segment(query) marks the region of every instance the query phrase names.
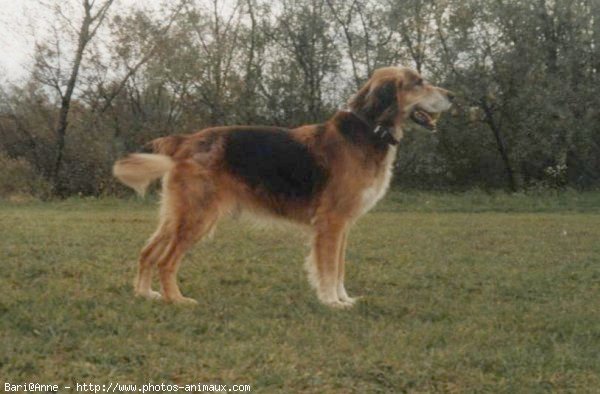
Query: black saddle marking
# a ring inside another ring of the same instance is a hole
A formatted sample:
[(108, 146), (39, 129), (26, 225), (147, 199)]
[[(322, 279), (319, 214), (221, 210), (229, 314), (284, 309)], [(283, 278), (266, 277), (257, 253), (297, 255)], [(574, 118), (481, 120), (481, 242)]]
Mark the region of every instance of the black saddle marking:
[(264, 127), (244, 127), (230, 130), (225, 137), (225, 150), (224, 159), (229, 171), (241, 179), (253, 188), (260, 188), (272, 195), (294, 199), (308, 199), (321, 189), (327, 178), (327, 171), (317, 161), (307, 146), (293, 138), (288, 129)]

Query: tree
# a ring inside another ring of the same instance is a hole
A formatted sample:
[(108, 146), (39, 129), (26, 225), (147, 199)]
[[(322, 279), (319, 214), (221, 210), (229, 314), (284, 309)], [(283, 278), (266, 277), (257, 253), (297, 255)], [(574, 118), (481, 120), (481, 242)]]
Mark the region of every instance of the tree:
[(600, 184), (600, 103), (597, 88), (600, 78), (600, 4), (590, 0), (500, 0), (466, 1), (286, 0), (276, 4), (263, 0), (183, 0), (165, 4), (159, 13), (129, 11), (110, 17), (111, 0), (64, 2), (41, 0), (53, 14), (55, 21), (44, 40), (38, 40), (31, 78), (24, 84), (4, 87), (0, 104), (0, 147), (2, 157), (38, 172), (53, 183), (55, 194), (98, 194), (114, 191), (110, 169), (115, 158), (160, 135), (190, 132), (217, 124), (267, 124), (290, 126), (323, 121), (339, 108), (376, 67), (401, 64), (415, 67), (433, 82), (455, 91), (460, 97), (452, 115), (441, 117), (438, 134), (429, 134), (409, 126), (399, 147), (398, 182), (421, 188), (462, 188), (477, 187), (519, 190), (531, 187), (596, 186)]
[[(283, 93), (289, 101), (287, 105), (292, 112), (298, 109), (302, 110), (306, 115), (303, 119), (297, 115), (288, 116), (298, 122), (313, 122), (322, 120), (326, 113), (323, 88), (327, 78), (331, 76), (339, 69), (339, 54), (333, 39), (332, 25), (326, 14), (327, 7), (324, 0), (304, 0), (300, 1), (284, 1), (273, 36), (279, 50), (288, 56), (277, 56), (278, 60), (274, 62), (272, 74), (278, 74), (278, 78), (271, 81), (285, 84), (289, 92)], [(299, 79), (298, 83), (290, 83), (295, 76)], [(272, 93), (270, 99), (275, 98)]]
[(67, 71), (62, 69), (63, 56), (62, 51), (63, 44), (58, 32), (58, 27), (54, 27), (56, 35), (52, 41), (36, 43), (34, 77), (43, 84), (54, 90), (60, 100), (59, 114), (55, 128), (56, 142), (56, 156), (50, 172), (50, 176), (56, 192), (60, 193), (60, 182), (59, 173), (63, 159), (67, 130), (69, 125), (68, 120), (73, 95), (77, 83), (82, 62), (86, 49), (102, 25), (114, 0), (106, 0), (96, 6), (95, 0), (82, 0), (81, 4), (83, 12), (78, 29), (73, 24), (70, 18), (66, 16), (58, 2), (54, 8), (55, 16), (76, 38), (76, 44), (72, 54), (72, 60)]

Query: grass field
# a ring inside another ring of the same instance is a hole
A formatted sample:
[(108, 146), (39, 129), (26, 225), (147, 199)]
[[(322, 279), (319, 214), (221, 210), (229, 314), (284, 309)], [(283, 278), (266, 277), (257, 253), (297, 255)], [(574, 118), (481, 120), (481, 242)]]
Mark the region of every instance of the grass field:
[(306, 247), (303, 236), (289, 228), (257, 228), (229, 220), (223, 222), (212, 240), (200, 244), (185, 258), (180, 276), (183, 293), (200, 301), (197, 307), (173, 306), (132, 298), (132, 284), (137, 253), (157, 223), (155, 203), (136, 200), (70, 200), (59, 202), (0, 203), (0, 382), (59, 384), (89, 383), (195, 383), (250, 384), (253, 392), (600, 392), (600, 195), (570, 193), (546, 196), (469, 194), (465, 195), (390, 194), (384, 203), (360, 221), (350, 234), (347, 287), (351, 295), (364, 296), (352, 310), (331, 310), (319, 304), (302, 270)]

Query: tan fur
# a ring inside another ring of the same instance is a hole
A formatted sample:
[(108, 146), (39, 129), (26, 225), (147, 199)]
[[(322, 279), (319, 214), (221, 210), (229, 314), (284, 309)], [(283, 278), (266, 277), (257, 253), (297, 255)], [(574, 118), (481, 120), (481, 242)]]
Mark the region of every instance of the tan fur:
[(117, 161), (113, 167), (113, 173), (121, 182), (135, 190), (139, 194), (143, 196), (150, 182), (164, 175), (173, 168), (175, 163), (169, 156), (157, 154), (146, 154), (140, 153), (138, 154), (132, 154), (123, 159)]
[[(241, 210), (271, 218), (278, 218), (302, 225), (311, 231), (311, 249), (306, 265), (310, 281), (322, 302), (333, 307), (350, 307), (356, 300), (348, 296), (344, 284), (346, 239), (350, 228), (356, 219), (373, 207), (383, 196), (389, 185), (396, 151), (395, 147), (384, 149), (349, 141), (338, 127), (340, 120), (351, 115), (347, 112), (338, 112), (322, 126), (309, 125), (290, 130), (290, 136), (305, 145), (323, 168), (327, 168), (329, 176), (321, 191), (309, 200), (284, 200), (251, 188), (227, 171), (224, 162), (224, 148), (221, 136), (228, 131), (227, 127), (209, 128), (192, 135), (165, 137), (150, 143), (157, 155), (135, 154), (116, 162), (114, 172), (121, 181), (139, 191), (143, 191), (151, 180), (163, 176), (161, 211), (159, 227), (141, 252), (135, 288), (136, 294), (149, 298), (160, 298), (161, 294), (151, 289), (151, 273), (154, 266), (158, 268), (163, 297), (166, 301), (193, 303), (192, 299), (183, 297), (176, 283), (176, 273), (183, 254), (198, 240), (210, 232), (221, 216)], [(376, 122), (395, 127), (398, 139), (402, 134), (402, 125), (415, 107), (427, 106), (426, 110), (446, 110), (449, 106), (449, 92), (428, 84), (414, 85), (420, 77), (414, 70), (397, 67), (388, 67), (377, 71), (349, 103), (351, 109), (365, 112), (378, 109)], [(390, 91), (395, 104), (391, 106), (382, 101), (388, 100)]]

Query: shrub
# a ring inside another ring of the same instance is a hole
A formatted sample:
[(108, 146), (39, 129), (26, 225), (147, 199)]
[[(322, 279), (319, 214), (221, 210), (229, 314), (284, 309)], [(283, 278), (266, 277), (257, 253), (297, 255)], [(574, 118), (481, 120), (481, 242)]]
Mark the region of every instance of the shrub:
[(14, 198), (17, 196), (31, 196), (39, 198), (47, 198), (50, 194), (51, 189), (50, 184), (37, 173), (31, 164), (26, 160), (22, 158), (11, 158), (3, 152), (0, 152), (0, 198)]

